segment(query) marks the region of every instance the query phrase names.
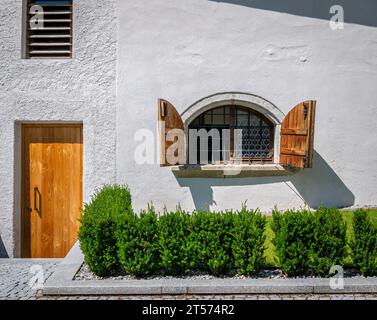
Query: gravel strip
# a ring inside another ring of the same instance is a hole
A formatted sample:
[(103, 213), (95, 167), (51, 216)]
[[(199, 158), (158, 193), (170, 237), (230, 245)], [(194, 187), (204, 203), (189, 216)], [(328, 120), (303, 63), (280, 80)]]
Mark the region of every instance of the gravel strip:
[[(88, 266), (84, 263), (79, 270), (75, 276), (74, 280), (84, 281), (97, 280), (136, 280), (140, 279), (145, 280), (171, 280), (175, 279), (196, 280), (228, 279), (289, 279), (280, 269), (266, 269), (262, 270), (256, 274), (251, 276), (237, 275), (235, 271), (230, 272), (229, 274), (224, 276), (218, 277), (201, 272), (197, 271), (192, 272), (186, 275), (176, 276), (170, 276), (161, 274), (148, 276), (141, 278), (119, 272), (118, 275), (109, 277), (101, 277), (97, 276), (90, 271)], [(358, 276), (357, 272), (352, 269), (345, 269), (344, 272), (344, 278), (352, 278)], [(299, 277), (291, 277), (291, 279), (310, 279), (317, 278), (314, 276), (303, 276)]]

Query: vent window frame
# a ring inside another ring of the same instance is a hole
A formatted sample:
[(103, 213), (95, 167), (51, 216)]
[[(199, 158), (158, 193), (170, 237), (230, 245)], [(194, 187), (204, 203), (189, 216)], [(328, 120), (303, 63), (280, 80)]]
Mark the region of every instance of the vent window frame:
[[(73, 0), (24, 0), (24, 42), (23, 59), (72, 59), (73, 53)], [(31, 12), (32, 6), (39, 6), (44, 10), (39, 12)], [(31, 26), (31, 18), (37, 19), (37, 21), (37, 26)], [(42, 21), (43, 25), (38, 25)]]

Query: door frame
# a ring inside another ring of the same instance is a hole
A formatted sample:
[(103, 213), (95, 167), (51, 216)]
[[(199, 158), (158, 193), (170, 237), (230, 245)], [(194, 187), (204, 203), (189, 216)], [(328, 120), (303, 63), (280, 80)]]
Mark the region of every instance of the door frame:
[(16, 210), (18, 218), (16, 222), (17, 228), (15, 230), (18, 244), (15, 248), (17, 256), (24, 259), (32, 259), (32, 258), (23, 256), (23, 217), (25, 210), (25, 199), (26, 185), (25, 181), (26, 177), (25, 172), (25, 153), (24, 155), (25, 148), (24, 129), (25, 127), (36, 126), (50, 127), (67, 126), (80, 127), (82, 136), (82, 145), (83, 149), (82, 154), (82, 194), (84, 194), (84, 125), (82, 121), (24, 121), (15, 123), (15, 155), (14, 159), (15, 163), (15, 168), (18, 168), (19, 174), (15, 175), (15, 177), (19, 182), (15, 184), (14, 193), (14, 198), (19, 207)]

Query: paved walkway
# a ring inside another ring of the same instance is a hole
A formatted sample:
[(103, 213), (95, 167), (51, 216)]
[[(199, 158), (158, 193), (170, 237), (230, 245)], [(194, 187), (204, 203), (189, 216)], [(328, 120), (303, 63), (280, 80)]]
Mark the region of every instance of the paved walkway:
[(38, 282), (45, 280), (50, 276), (54, 269), (54, 267), (62, 260), (55, 260), (13, 259), (0, 259), (0, 300), (9, 299), (30, 299), (36, 297), (38, 293)]
[(194, 296), (121, 296), (89, 296), (85, 297), (81, 296), (61, 297), (41, 297), (33, 298), (31, 299), (44, 300), (49, 300), (53, 299), (58, 300), (377, 300), (377, 295), (329, 295), (288, 295), (230, 295), (223, 296), (216, 295)]
[(300, 300), (377, 300), (377, 294), (371, 295), (352, 294), (340, 295), (221, 295), (206, 295), (194, 296), (190, 295), (184, 296), (81, 296), (59, 297), (50, 297), (42, 296), (38, 287), (42, 280), (46, 280), (49, 277), (60, 260), (33, 260), (11, 259), (0, 259), (0, 300), (44, 300), (48, 299), (57, 300), (76, 300), (80, 299), (89, 300), (149, 300), (153, 299), (158, 300), (204, 300), (202, 299), (213, 300)]

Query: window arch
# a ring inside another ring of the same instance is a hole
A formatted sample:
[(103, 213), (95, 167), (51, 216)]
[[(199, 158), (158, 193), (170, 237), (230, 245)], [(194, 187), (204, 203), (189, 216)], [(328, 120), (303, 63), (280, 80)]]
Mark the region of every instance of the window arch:
[(181, 116), (184, 123), (187, 124), (191, 123), (193, 119), (203, 112), (216, 107), (226, 105), (237, 105), (246, 107), (254, 110), (266, 116), (270, 121), (276, 125), (280, 125), (285, 117), (284, 113), (279, 108), (269, 101), (259, 96), (247, 93), (235, 92), (227, 92), (223, 93), (218, 93), (208, 96), (197, 101), (191, 105), (183, 112)]
[[(211, 133), (214, 128), (219, 135), (213, 136), (209, 136), (207, 149), (208, 153), (208, 162), (212, 164), (215, 160), (222, 161), (227, 161), (234, 160), (248, 163), (261, 162), (273, 162), (274, 138), (274, 124), (265, 116), (259, 112), (244, 106), (236, 105), (223, 105), (203, 112), (191, 121), (188, 126), (188, 130), (204, 130)], [(202, 149), (201, 140), (198, 135), (194, 135), (192, 139), (196, 139), (196, 141), (188, 141), (189, 146), (194, 144), (196, 148), (194, 157), (197, 164), (202, 163), (201, 154)], [(214, 156), (214, 152), (218, 152), (218, 157)]]

